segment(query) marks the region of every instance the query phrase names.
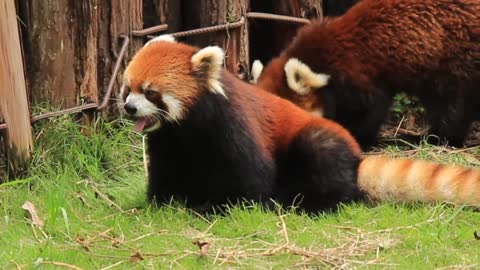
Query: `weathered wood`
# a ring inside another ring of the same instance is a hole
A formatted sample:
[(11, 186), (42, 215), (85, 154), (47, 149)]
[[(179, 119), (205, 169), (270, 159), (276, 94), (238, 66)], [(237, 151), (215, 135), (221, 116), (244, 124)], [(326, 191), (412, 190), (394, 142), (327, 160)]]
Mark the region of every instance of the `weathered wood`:
[[(21, 11), (20, 18), (25, 24), (23, 35), (25, 42), (24, 48), (26, 56), (27, 73), (31, 92), (31, 99), (35, 105), (45, 101), (54, 107), (69, 108), (86, 102), (97, 102), (103, 95), (108, 85), (115, 61), (115, 53), (119, 45), (119, 35), (124, 34), (128, 35), (132, 29), (142, 29), (143, 25), (142, 8), (142, 0), (80, 1), (71, 0), (57, 1), (46, 1), (27, 0), (19, 2)], [(141, 39), (131, 41), (127, 60), (142, 44)]]
[(3, 119), (8, 126), (7, 135), (7, 148), (9, 163), (14, 171), (22, 168), (25, 161), (29, 158), (33, 143), (32, 141), (30, 120), (23, 63), (20, 39), (15, 4), (15, 0), (4, 0), (0, 5), (0, 98), (0, 111)]
[(28, 0), (19, 2), (22, 11), (21, 19), (25, 24), (24, 49), (26, 58), (27, 76), (31, 90), (31, 97), (35, 104), (43, 102), (47, 102), (54, 106), (61, 105), (68, 107), (75, 105), (77, 96), (74, 64), (75, 58), (75, 43), (71, 36), (72, 14), (67, 1), (42, 1)]
[(182, 0), (143, 0), (144, 8), (144, 27), (150, 27), (155, 25), (164, 24), (164, 23), (168, 24), (168, 29), (166, 32), (170, 33), (175, 32), (181, 31), (182, 27)]
[[(116, 98), (122, 82), (122, 78), (125, 64), (143, 45), (142, 39), (134, 38), (130, 35), (131, 30), (138, 30), (143, 29), (143, 9), (142, 0), (111, 0), (102, 2), (109, 2), (109, 4), (104, 6), (104, 11), (106, 19), (102, 21), (104, 25), (101, 30), (109, 32), (101, 32), (99, 36), (108, 39), (109, 44), (104, 48), (99, 45), (100, 54), (104, 60), (102, 69), (104, 73), (101, 77), (105, 79), (101, 82), (102, 96), (107, 88), (114, 66), (116, 59), (115, 55), (117, 54), (120, 48), (120, 35), (127, 35), (130, 39), (129, 48), (117, 77), (114, 87), (114, 92), (112, 98)], [(111, 106), (109, 110), (116, 110), (116, 106)]]
[[(296, 24), (274, 21), (256, 20), (251, 22), (250, 33), (250, 38), (251, 42), (250, 51), (252, 61), (258, 59), (265, 63), (282, 51), (292, 39), (298, 29), (303, 24)], [(271, 13), (275, 14), (292, 16), (310, 19), (318, 18), (323, 16), (322, 9), (322, 0), (268, 0), (263, 1), (252, 1), (251, 6), (251, 11)]]
[[(245, 14), (248, 8), (248, 0), (187, 0), (183, 2), (183, 13), (184, 23), (183, 28), (186, 30), (217, 25), (222, 24), (238, 22)], [(183, 39), (188, 43), (202, 47), (210, 45), (218, 45), (225, 49), (226, 53), (226, 68), (243, 79), (248, 76), (248, 28), (246, 22), (243, 27), (232, 29), (190, 37)]]

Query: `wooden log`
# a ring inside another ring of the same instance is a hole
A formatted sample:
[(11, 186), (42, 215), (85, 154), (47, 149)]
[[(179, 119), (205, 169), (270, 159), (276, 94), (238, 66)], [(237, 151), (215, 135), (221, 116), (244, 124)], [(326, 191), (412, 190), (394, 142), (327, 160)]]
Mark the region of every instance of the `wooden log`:
[(30, 157), (30, 153), (33, 144), (32, 140), (30, 120), (22, 55), (20, 38), (17, 20), (17, 15), (14, 0), (4, 0), (0, 5), (0, 107), (0, 111), (3, 119), (8, 126), (7, 135), (7, 149), (9, 164), (14, 172), (20, 171), (25, 164), (25, 161)]

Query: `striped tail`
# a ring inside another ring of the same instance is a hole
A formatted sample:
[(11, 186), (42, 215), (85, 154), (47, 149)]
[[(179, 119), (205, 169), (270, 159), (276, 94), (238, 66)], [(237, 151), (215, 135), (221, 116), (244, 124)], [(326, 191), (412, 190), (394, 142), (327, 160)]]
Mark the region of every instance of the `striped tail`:
[(366, 156), (359, 166), (358, 181), (359, 187), (372, 199), (385, 201), (386, 200), (411, 202), (415, 201), (426, 202), (452, 202), (458, 204), (480, 207), (480, 170), (466, 167), (443, 165), (431, 162), (407, 159), (396, 159), (383, 156)]

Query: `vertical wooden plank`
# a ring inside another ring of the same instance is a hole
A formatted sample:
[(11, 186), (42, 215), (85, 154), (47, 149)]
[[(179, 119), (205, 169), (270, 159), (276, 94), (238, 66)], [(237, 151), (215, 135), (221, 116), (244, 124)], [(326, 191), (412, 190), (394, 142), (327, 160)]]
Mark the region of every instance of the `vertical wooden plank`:
[[(125, 34), (131, 37), (130, 33), (132, 29), (133, 30), (143, 29), (143, 0), (111, 0), (110, 30), (111, 44), (111, 48), (119, 48), (119, 38), (121, 34)], [(131, 58), (139, 48), (143, 47), (143, 43), (141, 39), (136, 38), (131, 40), (128, 53), (127, 55), (127, 59)]]
[(144, 27), (150, 27), (155, 25), (164, 24), (168, 24), (168, 28), (166, 32), (170, 33), (175, 32), (181, 31), (183, 22), (182, 21), (182, 0), (143, 0), (144, 8), (143, 13), (144, 21)]
[[(104, 28), (109, 30), (106, 35), (109, 39), (109, 52), (103, 52), (108, 53), (113, 51), (118, 52), (120, 47), (120, 35), (127, 35), (130, 39), (129, 47), (123, 63), (127, 63), (135, 53), (137, 51), (143, 46), (143, 40), (140, 38), (133, 38), (130, 31), (143, 29), (143, 0), (109, 0), (110, 4), (110, 7), (108, 11), (108, 25)], [(114, 88), (113, 98), (115, 98), (121, 85), (124, 65), (123, 65), (118, 74)], [(107, 67), (108, 73), (105, 77), (106, 79), (103, 90), (107, 88), (108, 81), (113, 71), (114, 65), (114, 61), (111, 61)], [(111, 108), (116, 110), (115, 105)], [(111, 60), (117, 60), (115, 58)]]
[[(244, 17), (248, 7), (248, 0), (187, 0), (183, 2), (184, 30), (188, 30), (198, 28), (236, 22), (240, 20), (243, 15)], [(244, 27), (232, 29), (185, 38), (185, 42), (201, 47), (212, 45), (217, 45), (225, 49), (226, 53), (226, 68), (240, 77), (246, 78), (248, 71), (248, 29)]]
[(4, 0), (0, 5), (0, 106), (0, 110), (4, 120), (8, 127), (7, 135), (8, 139), (7, 145), (10, 163), (15, 170), (19, 169), (23, 166), (25, 161), (29, 158), (33, 143), (32, 142), (31, 129), (23, 65), (22, 53), (21, 49), (15, 4), (15, 0)]
[[(31, 91), (30, 96), (34, 104), (39, 104), (47, 103), (55, 108), (68, 108), (85, 103), (99, 102), (106, 90), (116, 61), (116, 52), (120, 46), (120, 34), (130, 35), (131, 29), (143, 29), (142, 6), (142, 0), (134, 0), (78, 1), (74, 0), (48, 1), (25, 0), (19, 1), (21, 21), (26, 24), (23, 28), (24, 46), (26, 57), (27, 75)], [(133, 39), (130, 45), (126, 61), (143, 45), (141, 39)], [(119, 88), (119, 82), (122, 71), (120, 71), (115, 89)]]
[(22, 20), (25, 24), (24, 49), (26, 58), (27, 76), (29, 83), (32, 87), (31, 96), (32, 104), (47, 103), (55, 107), (60, 107), (67, 108), (76, 105), (78, 93), (76, 85), (75, 56), (75, 44), (80, 41), (72, 38), (73, 16), (67, 0), (59, 1), (46, 1), (27, 0), (19, 2), (21, 10)]
[(249, 65), (249, 57), (248, 22), (245, 16), (248, 9), (249, 0), (238, 0), (236, 1), (228, 1), (227, 6), (228, 6), (227, 21), (231, 23), (238, 22), (243, 17), (245, 24), (240, 28), (233, 30), (231, 35), (228, 36), (224, 44), (226, 52), (226, 67), (240, 78), (243, 79), (248, 79), (250, 70)]

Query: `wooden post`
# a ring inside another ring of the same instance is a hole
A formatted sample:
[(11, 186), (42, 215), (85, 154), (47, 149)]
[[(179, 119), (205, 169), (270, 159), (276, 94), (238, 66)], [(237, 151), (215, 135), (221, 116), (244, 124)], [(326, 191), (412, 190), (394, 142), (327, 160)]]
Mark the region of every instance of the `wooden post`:
[[(198, 28), (237, 22), (244, 16), (248, 8), (248, 0), (186, 0), (183, 2), (184, 30), (188, 30)], [(226, 30), (213, 33), (204, 34), (192, 37), (188, 37), (184, 39), (187, 43), (202, 47), (210, 45), (217, 45), (223, 48), (226, 52), (226, 61), (225, 59), (226, 68), (241, 78), (247, 78), (249, 69), (248, 60), (249, 59), (248, 52), (248, 28), (245, 20), (245, 25), (239, 28)]]
[(22, 169), (25, 161), (30, 157), (30, 153), (33, 144), (32, 140), (30, 119), (27, 96), (20, 39), (15, 4), (15, 0), (4, 0), (0, 5), (0, 112), (5, 122), (8, 126), (7, 137), (7, 147), (9, 163), (14, 171)]
[[(250, 53), (252, 57), (251, 60), (260, 59), (264, 64), (272, 58), (278, 55), (287, 45), (292, 39), (298, 29), (303, 24), (294, 24), (277, 21), (256, 20), (251, 22), (250, 33), (251, 49)], [(263, 1), (252, 1), (251, 6), (251, 11), (262, 12), (312, 19), (318, 18), (323, 16), (322, 7), (322, 0), (267, 0)]]

